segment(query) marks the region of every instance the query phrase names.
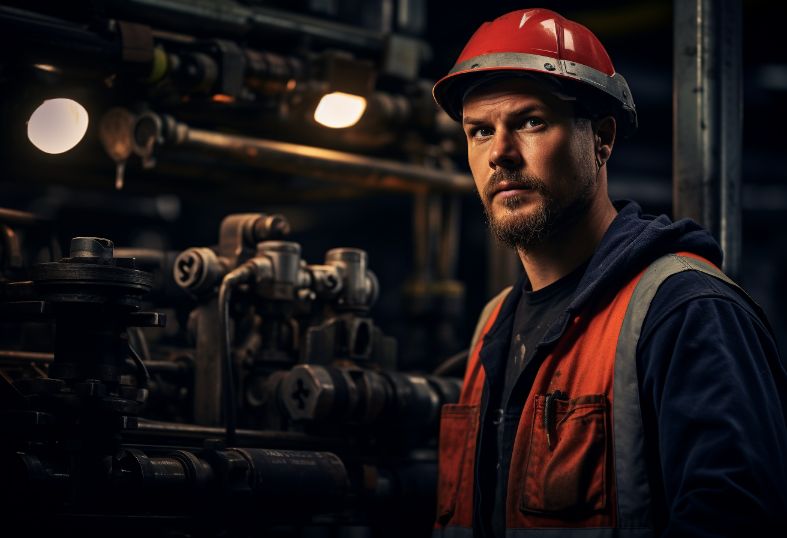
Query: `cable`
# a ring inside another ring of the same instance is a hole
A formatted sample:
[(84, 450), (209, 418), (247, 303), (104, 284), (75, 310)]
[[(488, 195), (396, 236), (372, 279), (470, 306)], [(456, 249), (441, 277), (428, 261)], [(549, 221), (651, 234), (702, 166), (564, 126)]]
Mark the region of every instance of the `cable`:
[(468, 348), (455, 354), (444, 361), (433, 370), (433, 375), (446, 376), (457, 375), (461, 377), (463, 369), (468, 359), (469, 352)]
[(223, 367), (222, 391), (225, 423), (226, 439), (227, 446), (234, 446), (236, 435), (236, 413), (235, 390), (231, 349), (231, 342), (229, 312), (229, 303), (234, 286), (253, 275), (253, 269), (244, 265), (232, 271), (224, 277), (219, 288), (218, 296), (220, 348)]
[(143, 360), (150, 360), (151, 358), (149, 347), (144, 333), (141, 327), (131, 327), (130, 330), (129, 336), (133, 335), (139, 347), (139, 353)]
[(128, 347), (132, 360), (137, 368), (137, 383), (140, 388), (148, 388), (150, 377), (149, 372), (144, 362), (129, 341), (128, 343)]

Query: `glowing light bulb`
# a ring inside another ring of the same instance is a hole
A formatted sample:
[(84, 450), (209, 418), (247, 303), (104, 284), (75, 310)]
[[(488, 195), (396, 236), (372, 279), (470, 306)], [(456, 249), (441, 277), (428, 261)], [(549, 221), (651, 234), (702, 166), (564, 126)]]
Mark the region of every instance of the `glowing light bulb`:
[(59, 73), (60, 69), (53, 65), (49, 64), (34, 64), (34, 67), (39, 70), (52, 73)]
[(71, 149), (79, 143), (85, 135), (88, 125), (88, 114), (85, 108), (74, 100), (63, 98), (57, 98), (44, 101), (32, 114), (28, 122), (27, 129), (28, 137), (32, 144), (45, 153), (54, 154), (63, 153)]
[(327, 127), (334, 128), (345, 128), (356, 124), (362, 116), (366, 108), (366, 99), (360, 96), (341, 92), (333, 92), (323, 96), (315, 110), (314, 119), (319, 123)]

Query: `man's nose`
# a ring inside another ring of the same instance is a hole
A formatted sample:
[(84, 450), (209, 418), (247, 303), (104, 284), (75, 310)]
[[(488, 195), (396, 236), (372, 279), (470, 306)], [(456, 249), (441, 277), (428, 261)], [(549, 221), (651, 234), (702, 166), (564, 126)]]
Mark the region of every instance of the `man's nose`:
[(514, 139), (513, 133), (509, 133), (499, 129), (495, 134), (489, 157), (489, 165), (494, 170), (499, 168), (512, 169), (519, 168), (522, 164), (523, 159), (520, 151)]

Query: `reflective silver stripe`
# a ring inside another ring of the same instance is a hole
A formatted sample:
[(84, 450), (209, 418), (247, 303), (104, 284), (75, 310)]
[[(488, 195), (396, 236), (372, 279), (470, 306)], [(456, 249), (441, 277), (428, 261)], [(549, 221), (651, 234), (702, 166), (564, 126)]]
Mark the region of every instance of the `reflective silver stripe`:
[(470, 354), (474, 351), (478, 340), (481, 336), (481, 333), (487, 322), (497, 306), (504, 300), (513, 288), (513, 286), (509, 286), (503, 290), (486, 304), (478, 320), (471, 342), (469, 350)]
[(455, 65), (448, 74), (449, 77), (454, 74), (476, 70), (508, 68), (538, 71), (547, 74), (576, 79), (589, 84), (614, 97), (626, 107), (634, 111), (635, 107), (628, 84), (623, 76), (616, 72), (612, 76), (586, 65), (545, 56), (525, 53), (503, 52), (480, 55)]
[(562, 528), (517, 528), (506, 530), (506, 538), (517, 538), (524, 537), (531, 538), (535, 537), (556, 538), (647, 538), (653, 535), (651, 529), (641, 529), (631, 528), (627, 529), (613, 528), (572, 528), (568, 529)]
[(434, 538), (473, 538), (473, 532), (471, 528), (454, 526), (451, 526), (440, 529), (434, 529), (432, 536)]
[(639, 530), (652, 525), (651, 503), (644, 449), (644, 431), (641, 418), (636, 360), (636, 351), (643, 322), (657, 290), (668, 277), (687, 270), (695, 270), (722, 280), (736, 287), (738, 286), (718, 269), (707, 263), (690, 258), (669, 254), (655, 261), (649, 266), (636, 286), (627, 308), (616, 348), (613, 395), (613, 423), (616, 483), (618, 506), (618, 526), (623, 530)]

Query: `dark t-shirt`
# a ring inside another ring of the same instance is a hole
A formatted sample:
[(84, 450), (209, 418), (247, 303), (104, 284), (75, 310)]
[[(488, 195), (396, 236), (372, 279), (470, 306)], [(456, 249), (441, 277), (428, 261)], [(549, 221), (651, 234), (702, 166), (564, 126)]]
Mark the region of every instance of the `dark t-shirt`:
[[(491, 391), (502, 396), (498, 402), (489, 402), (498, 409), (497, 416), (501, 418), (512, 390), (525, 366), (532, 358), (537, 346), (554, 320), (566, 309), (587, 267), (585, 263), (564, 277), (546, 287), (536, 291), (531, 291), (527, 279), (521, 291), (515, 314), (510, 349), (503, 379), (496, 382), (502, 383), (502, 391)], [(491, 516), (493, 536), (503, 538), (505, 534), (505, 507), (508, 467), (499, 463), (508, 460), (504, 453), (511, 450), (503, 436), (502, 420), (497, 419), (496, 449), (486, 452), (497, 455), (495, 493)], [(521, 411), (524, 401), (511, 406)]]

